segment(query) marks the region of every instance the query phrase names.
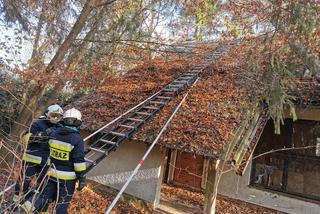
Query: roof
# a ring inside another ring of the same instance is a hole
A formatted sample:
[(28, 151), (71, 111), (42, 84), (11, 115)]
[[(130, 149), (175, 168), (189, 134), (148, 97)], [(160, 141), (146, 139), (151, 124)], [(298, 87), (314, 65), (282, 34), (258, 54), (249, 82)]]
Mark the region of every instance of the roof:
[(314, 79), (296, 79), (296, 84), (297, 88), (293, 93), (297, 98), (297, 103), (298, 105), (307, 106), (307, 105), (320, 106), (320, 84)]
[(114, 77), (108, 76), (103, 86), (97, 89), (95, 93), (84, 97), (71, 105), (79, 109), (80, 109), (83, 115), (83, 120), (84, 122), (82, 128), (92, 131), (97, 129), (109, 122), (120, 115), (149, 97), (150, 96), (158, 91), (172, 80), (181, 74), (188, 65), (188, 64), (183, 61), (175, 61), (169, 66), (159, 63), (146, 66), (142, 66), (132, 70), (126, 74), (118, 77)]
[[(240, 60), (232, 60), (234, 55), (228, 54), (219, 61), (214, 61), (210, 66), (206, 68), (196, 85), (192, 88), (188, 97), (167, 129), (166, 133), (161, 138), (159, 144), (166, 147), (178, 149), (184, 151), (216, 158), (220, 156), (223, 152), (224, 148), (232, 138), (235, 132), (240, 125), (243, 109), (252, 98), (249, 94), (248, 88), (253, 87), (259, 88), (259, 82), (249, 82), (243, 75), (246, 71), (242, 69), (239, 63), (246, 63)], [(116, 78), (110, 78), (103, 87), (99, 88), (96, 93), (83, 98), (74, 104), (77, 107), (81, 110), (84, 116), (84, 127), (89, 130), (92, 131), (102, 126), (144, 100), (178, 77), (182, 73), (187, 71), (189, 64), (193, 60), (187, 59), (168, 63), (159, 61), (144, 65), (130, 71), (126, 75)], [(181, 99), (181, 95), (167, 104), (164, 108), (145, 124), (142, 127), (138, 132), (133, 135), (133, 139), (150, 142), (155, 138)], [(306, 81), (308, 82), (297, 81), (298, 89), (296, 92), (301, 99), (306, 104), (311, 103), (310, 96), (316, 100), (320, 101), (320, 84), (314, 81)], [(237, 47), (229, 52), (241, 53), (241, 44)]]
[[(240, 119), (240, 111), (239, 106), (241, 106), (243, 101), (241, 94), (245, 93), (237, 83), (237, 78), (233, 72), (223, 72), (218, 70), (211, 66), (206, 69), (199, 80), (191, 91), (185, 102), (169, 125), (168, 130), (161, 139), (159, 143), (160, 145), (198, 154), (203, 155), (217, 157), (228, 142), (232, 134), (238, 127)], [(179, 97), (163, 109), (161, 113), (157, 115), (137, 133), (134, 138), (143, 140), (149, 142), (156, 137), (161, 128), (181, 99), (181, 97)]]

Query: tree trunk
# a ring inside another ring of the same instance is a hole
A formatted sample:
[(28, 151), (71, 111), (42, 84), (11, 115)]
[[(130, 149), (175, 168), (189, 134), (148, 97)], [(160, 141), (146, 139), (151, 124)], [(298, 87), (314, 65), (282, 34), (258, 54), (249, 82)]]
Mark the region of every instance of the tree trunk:
[[(53, 73), (57, 65), (61, 64), (66, 54), (70, 48), (73, 42), (76, 38), (83, 28), (89, 15), (93, 8), (95, 0), (88, 0), (85, 4), (82, 10), (80, 15), (74, 25), (72, 29), (62, 44), (57, 51), (55, 55), (47, 67), (46, 70), (47, 73)], [(46, 91), (47, 85), (38, 85), (37, 88), (36, 93), (29, 97), (26, 105), (24, 105), (20, 112), (16, 122), (11, 131), (12, 136), (16, 135), (19, 136), (21, 132), (25, 127), (25, 125), (29, 125), (29, 124), (34, 116), (32, 111), (39, 108), (40, 101)]]
[(88, 46), (88, 45), (92, 39), (93, 40), (98, 28), (99, 28), (102, 22), (104, 14), (105, 14), (107, 10), (107, 6), (104, 6), (98, 13), (95, 17), (95, 20), (90, 30), (86, 35), (83, 40), (83, 42), (73, 49), (67, 60), (66, 59), (67, 65), (66, 70), (68, 70), (73, 63), (77, 63), (83, 61), (85, 56), (84, 47)]
[(218, 185), (218, 175), (217, 171), (219, 163), (219, 160), (214, 160), (210, 159), (209, 161), (208, 168), (208, 173), (206, 185), (205, 194), (205, 213), (210, 214), (215, 214), (216, 202), (217, 193)]
[(42, 8), (39, 19), (36, 31), (35, 39), (34, 40), (33, 49), (31, 57), (31, 63), (38, 63), (39, 59), (39, 50), (38, 50), (40, 38), (41, 33), (43, 25), (43, 18), (44, 12), (44, 8)]
[(18, 117), (13, 125), (12, 129), (10, 133), (11, 136), (20, 136), (21, 133), (29, 126), (31, 122), (37, 115), (34, 114), (34, 110), (37, 108), (39, 100), (41, 99), (45, 92), (45, 86), (38, 86), (35, 91), (37, 91), (32, 95), (33, 96), (28, 98), (27, 102), (24, 104), (22, 104), (23, 106), (21, 110), (18, 115)]
[(59, 81), (53, 88), (51, 93), (46, 95), (46, 99), (41, 101), (35, 110), (35, 115), (38, 116), (42, 114), (43, 114), (49, 105), (56, 104), (58, 101), (57, 97), (58, 98), (62, 90), (65, 85), (65, 82), (61, 81)]
[(70, 48), (73, 42), (79, 34), (83, 28), (94, 6), (95, 0), (87, 0), (82, 10), (80, 15), (77, 20), (72, 29), (64, 41), (59, 48), (47, 67), (46, 70), (48, 73), (52, 73), (55, 69), (63, 60), (66, 54)]

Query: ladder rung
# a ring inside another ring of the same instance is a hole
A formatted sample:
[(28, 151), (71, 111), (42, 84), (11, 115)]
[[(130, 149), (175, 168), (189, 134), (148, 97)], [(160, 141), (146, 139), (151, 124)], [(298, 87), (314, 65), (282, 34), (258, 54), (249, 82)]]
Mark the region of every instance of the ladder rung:
[(122, 137), (126, 137), (126, 135), (122, 133), (111, 131), (110, 134)]
[(144, 106), (143, 108), (147, 109), (158, 110), (160, 108), (149, 106)]
[(86, 160), (84, 161), (95, 164), (97, 162), (92, 160), (91, 160), (85, 157), (84, 159)]
[(119, 126), (127, 128), (136, 129), (136, 127), (122, 124), (119, 125)]
[(165, 102), (154, 101), (150, 101), (150, 103), (157, 104), (165, 104)]
[(170, 84), (169, 87), (173, 88), (171, 87), (175, 88), (179, 88), (184, 86), (184, 84), (174, 84), (176, 85)]
[(181, 77), (178, 79), (189, 80), (192, 78), (190, 76), (186, 77)]
[(92, 147), (88, 148), (93, 151), (94, 151), (107, 154), (108, 152), (104, 150), (99, 149)]
[(134, 112), (137, 114), (150, 116), (151, 114), (152, 113), (144, 112)]
[(163, 91), (170, 92), (174, 92), (178, 91), (173, 89), (167, 88), (162, 90), (165, 90)]
[(170, 89), (175, 90), (180, 88), (180, 86), (176, 85), (170, 85), (172, 84), (168, 85), (166, 89)]
[(162, 96), (157, 96), (157, 98), (164, 99), (172, 99), (172, 97)]
[(108, 144), (115, 145), (116, 145), (116, 142), (103, 139), (100, 139), (100, 141), (101, 141)]
[(163, 91), (163, 93), (165, 93), (174, 94), (178, 92), (176, 91)]
[[(145, 120), (134, 118), (127, 118), (127, 120), (138, 122), (143, 122)], [(152, 102), (152, 101), (151, 100), (151, 102)]]
[(176, 83), (184, 83), (184, 84), (188, 82), (183, 80), (182, 81), (178, 80), (177, 80), (173, 81)]

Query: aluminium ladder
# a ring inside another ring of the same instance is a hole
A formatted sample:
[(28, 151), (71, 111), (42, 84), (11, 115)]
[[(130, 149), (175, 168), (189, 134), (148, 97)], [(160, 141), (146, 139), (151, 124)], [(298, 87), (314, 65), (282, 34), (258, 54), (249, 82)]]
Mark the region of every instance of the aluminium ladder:
[(158, 92), (154, 97), (146, 99), (147, 101), (142, 105), (126, 114), (125, 116), (116, 121), (116, 125), (112, 128), (104, 131), (99, 138), (89, 145), (85, 152), (86, 154), (85, 159), (87, 167), (86, 173), (92, 169), (112, 152), (116, 150), (118, 146), (126, 140), (132, 137), (137, 131), (147, 120), (151, 118), (165, 106), (169, 102), (191, 85), (201, 74), (206, 67), (210, 64), (212, 59), (217, 59), (231, 48), (237, 45), (238, 41), (234, 41), (227, 45), (222, 45), (218, 47), (212, 55), (205, 58), (205, 62), (202, 66), (196, 65), (192, 66), (188, 72), (182, 74)]
[(158, 92), (157, 95), (137, 108), (125, 115), (123, 119), (116, 124), (116, 126), (102, 133), (100, 137), (96, 140), (87, 148), (86, 153), (85, 160), (87, 164), (87, 173), (119, 146), (123, 142), (131, 137), (146, 121), (154, 116), (158, 112), (170, 101), (176, 96), (193, 83), (202, 72), (204, 68), (201, 66), (194, 66), (186, 73), (184, 73), (165, 87)]

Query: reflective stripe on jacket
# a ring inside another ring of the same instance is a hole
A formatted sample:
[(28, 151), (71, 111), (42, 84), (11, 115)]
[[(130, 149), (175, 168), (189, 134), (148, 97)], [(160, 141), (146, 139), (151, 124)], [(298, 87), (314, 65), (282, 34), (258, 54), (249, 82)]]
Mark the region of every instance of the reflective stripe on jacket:
[(59, 179), (66, 180), (72, 180), (76, 179), (76, 175), (75, 172), (69, 171), (64, 171), (56, 170), (52, 168), (49, 168), (48, 173), (49, 176)]
[(40, 156), (33, 155), (26, 153), (25, 153), (23, 157), (23, 161), (24, 160), (27, 162), (37, 164), (41, 164), (42, 160), (42, 157)]
[(48, 173), (49, 176), (64, 180), (71, 180), (83, 177), (86, 170), (86, 163), (84, 159), (84, 144), (83, 140), (80, 136), (77, 129), (70, 127), (60, 127), (51, 133), (49, 142), (50, 150), (50, 160), (51, 166)]

